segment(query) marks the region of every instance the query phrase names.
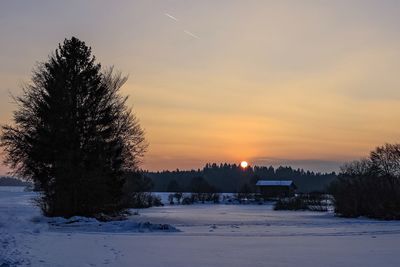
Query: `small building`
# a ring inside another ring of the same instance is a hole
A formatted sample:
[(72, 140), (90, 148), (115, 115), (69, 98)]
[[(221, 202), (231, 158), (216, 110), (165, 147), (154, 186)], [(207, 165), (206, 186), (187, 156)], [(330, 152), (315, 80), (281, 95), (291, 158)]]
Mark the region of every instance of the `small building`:
[(262, 196), (265, 199), (281, 197), (291, 197), (295, 195), (295, 191), (297, 188), (293, 181), (291, 180), (258, 180), (256, 184), (256, 188), (257, 187), (259, 192)]

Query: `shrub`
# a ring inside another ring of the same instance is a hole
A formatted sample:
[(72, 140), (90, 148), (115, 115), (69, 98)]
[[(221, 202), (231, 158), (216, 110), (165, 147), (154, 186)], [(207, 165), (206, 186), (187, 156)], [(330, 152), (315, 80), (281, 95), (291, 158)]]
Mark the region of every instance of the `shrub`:
[(219, 203), (220, 201), (220, 194), (218, 193), (192, 193), (190, 197), (191, 197), (193, 203), (198, 202), (204, 203), (207, 202)]
[(256, 201), (256, 194), (254, 193), (240, 193), (240, 192), (233, 195), (234, 199), (238, 201), (240, 203), (246, 203), (250, 201)]
[(186, 195), (183, 196), (181, 204), (186, 205), (188, 205), (201, 202), (203, 204), (207, 202), (219, 203), (220, 201), (220, 194), (218, 193), (193, 193), (188, 196)]
[(150, 193), (146, 192), (135, 192), (130, 195), (130, 196), (127, 202), (126, 203), (126, 207), (129, 208), (148, 208), (154, 206), (163, 206), (162, 201), (161, 203), (161, 198)]
[(317, 192), (312, 193), (304, 194), (303, 194), (299, 196), (307, 205), (307, 210), (314, 211), (320, 211), (325, 212), (323, 211), (328, 211), (328, 207), (330, 203), (328, 195)]
[(183, 193), (179, 192), (177, 192), (173, 195), (175, 199), (176, 199), (178, 204), (180, 203), (183, 196)]
[(220, 201), (220, 194), (218, 193), (212, 193), (211, 198), (211, 200), (215, 203), (219, 203)]
[(297, 196), (289, 198), (284, 198), (280, 199), (275, 203), (274, 210), (298, 210), (321, 211), (328, 211), (328, 203), (327, 196), (323, 194), (313, 193), (308, 194), (304, 194)]
[(176, 203), (179, 204), (181, 203), (181, 200), (183, 196), (183, 193), (179, 192), (175, 192), (177, 193), (172, 193), (168, 195), (168, 203), (169, 201), (170, 205), (174, 205), (175, 203), (175, 199), (176, 201)]
[(194, 199), (190, 196), (184, 196), (181, 203), (183, 204), (181, 205), (190, 205), (194, 203), (193, 200)]
[(275, 203), (274, 210), (307, 210), (308, 208), (308, 206), (305, 201), (298, 197), (294, 197), (292, 198), (288, 198), (280, 199)]
[(168, 197), (168, 201), (170, 205), (174, 205), (174, 194), (169, 194)]

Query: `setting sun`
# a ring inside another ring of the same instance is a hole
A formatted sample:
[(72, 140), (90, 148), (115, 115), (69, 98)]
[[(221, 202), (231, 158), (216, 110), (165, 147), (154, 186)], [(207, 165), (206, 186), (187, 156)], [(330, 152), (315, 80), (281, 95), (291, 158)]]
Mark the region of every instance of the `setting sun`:
[(240, 164), (240, 165), (242, 168), (246, 168), (248, 165), (249, 164), (245, 161), (242, 161)]

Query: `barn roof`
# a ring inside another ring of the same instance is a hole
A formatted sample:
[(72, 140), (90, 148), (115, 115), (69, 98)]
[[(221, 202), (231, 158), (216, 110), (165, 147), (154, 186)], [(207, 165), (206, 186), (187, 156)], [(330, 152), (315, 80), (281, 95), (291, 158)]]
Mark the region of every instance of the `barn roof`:
[(256, 184), (256, 186), (291, 186), (293, 183), (293, 181), (291, 180), (258, 180)]

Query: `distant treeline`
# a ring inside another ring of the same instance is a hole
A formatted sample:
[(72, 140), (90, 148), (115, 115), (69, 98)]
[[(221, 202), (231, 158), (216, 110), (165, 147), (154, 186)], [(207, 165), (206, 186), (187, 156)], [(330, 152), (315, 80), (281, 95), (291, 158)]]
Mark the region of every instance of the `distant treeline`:
[(302, 192), (325, 191), (327, 187), (337, 176), (335, 172), (329, 173), (323, 173), (307, 171), (300, 169), (296, 169), (286, 166), (282, 166), (275, 168), (271, 166), (269, 167), (250, 166), (244, 169), (239, 165), (226, 163), (218, 165), (214, 163), (208, 164), (202, 169), (186, 171), (177, 170), (173, 171), (151, 172), (145, 171), (144, 175), (152, 179), (153, 185), (153, 191), (165, 192), (170, 191), (177, 191), (174, 189), (179, 189), (185, 191), (192, 191), (192, 179), (201, 177), (220, 192), (239, 192), (243, 186), (247, 184), (252, 190), (255, 190), (255, 184), (259, 179), (268, 180), (293, 180), (298, 188), (298, 192)]

